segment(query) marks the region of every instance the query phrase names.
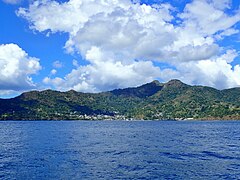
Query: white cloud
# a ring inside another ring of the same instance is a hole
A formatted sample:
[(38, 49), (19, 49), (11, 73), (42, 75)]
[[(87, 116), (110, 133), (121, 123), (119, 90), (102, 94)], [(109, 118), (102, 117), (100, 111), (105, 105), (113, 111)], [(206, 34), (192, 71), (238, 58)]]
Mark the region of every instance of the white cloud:
[(53, 63), (53, 67), (58, 69), (63, 67), (63, 63), (57, 60), (58, 61), (54, 61)]
[(51, 75), (55, 75), (57, 72), (57, 70), (56, 69), (52, 69), (50, 73)]
[(153, 80), (159, 76), (159, 68), (153, 66), (152, 62), (147, 61), (145, 62), (142, 61), (125, 64), (120, 61), (114, 61), (111, 59), (106, 60), (102, 53), (100, 49), (94, 47), (87, 52), (87, 57), (89, 61), (94, 62), (90, 65), (86, 66), (81, 66), (76, 69), (73, 69), (72, 72), (67, 75), (64, 79), (60, 78), (56, 78), (52, 79), (48, 77), (44, 79), (44, 83), (48, 84), (52, 84), (60, 88), (60, 90), (68, 90), (70, 87), (78, 91), (91, 92), (105, 91), (110, 89), (141, 85), (141, 84), (149, 82)]
[(21, 0), (4, 0), (2, 1), (8, 4), (11, 4), (16, 5), (14, 4), (19, 4), (23, 1)]
[[(238, 22), (240, 21), (240, 12), (238, 12), (234, 15), (227, 15), (224, 11), (225, 7), (226, 8), (224, 1), (220, 0), (218, 4), (217, 1), (197, 0), (195, 0), (191, 3), (186, 5), (184, 12), (179, 16), (185, 20), (184, 23), (185, 27), (189, 29), (197, 28), (199, 33), (200, 33), (205, 36), (210, 36), (220, 31), (223, 31), (228, 29)], [(223, 5), (221, 6), (224, 8), (220, 9), (215, 7), (216, 3), (219, 6)]]
[(8, 98), (7, 97), (9, 96), (12, 97), (12, 95), (18, 93), (16, 91), (10, 90), (0, 90), (0, 94), (1, 98), (4, 97)]
[(222, 10), (227, 8), (228, 10), (231, 6), (232, 2), (232, 0), (212, 0), (212, 2), (215, 8), (221, 9)]
[(233, 87), (240, 86), (240, 66), (238, 65), (233, 66), (229, 63), (233, 61), (238, 55), (236, 51), (232, 50), (228, 50), (227, 52), (219, 57), (212, 58), (212, 59), (203, 60), (196, 62), (186, 62), (176, 65), (176, 70), (168, 69), (164, 70), (161, 75), (162, 78), (166, 81), (176, 78), (180, 79), (186, 83), (191, 84), (205, 85), (218, 88), (219, 89), (223, 89)]
[(175, 55), (173, 51), (169, 56), (171, 56), (171, 59), (176, 60), (174, 61), (178, 63), (180, 60), (180, 62), (189, 61), (195, 61), (207, 59), (212, 57), (219, 53), (219, 49), (218, 45), (214, 44), (210, 45), (206, 44), (204, 44), (200, 46), (199, 45), (195, 46), (190, 46), (192, 45), (185, 46), (180, 48), (179, 51), (175, 51)]
[(219, 39), (220, 40), (224, 38), (225, 36), (229, 36), (237, 34), (240, 32), (238, 29), (230, 28), (226, 30), (216, 35), (215, 34), (215, 38)]
[(0, 46), (0, 90), (13, 90), (17, 91), (34, 88), (35, 86), (30, 75), (35, 74), (41, 69), (41, 67), (39, 63), (39, 59), (33, 57), (29, 57), (28, 54), (17, 45), (15, 44), (3, 44), (1, 45)]
[[(168, 23), (173, 18), (171, 14), (171, 6), (167, 4), (163, 4), (158, 6), (153, 7), (145, 5), (133, 4), (127, 0), (121, 1), (117, 0), (113, 1), (100, 1), (96, 0), (92, 1), (82, 0), (84, 1), (72, 0), (62, 4), (52, 1), (41, 2), (37, 1), (27, 9), (22, 8), (18, 11), (18, 15), (28, 19), (31, 23), (31, 28), (35, 29), (42, 32), (48, 30), (52, 32), (68, 32), (70, 35), (70, 40), (65, 44), (69, 51), (74, 49), (84, 56), (87, 51), (93, 46), (97, 46), (106, 51), (109, 51), (124, 57), (133, 58), (156, 58), (163, 53), (161, 50), (164, 46), (171, 44), (176, 37), (176, 34), (172, 25)], [(150, 47), (158, 47), (158, 48), (153, 49)]]
[[(64, 46), (70, 52), (75, 52), (79, 54), (91, 64), (84, 66), (79, 66), (74, 62), (76, 68), (70, 73), (63, 78), (58, 77), (54, 79), (46, 78), (43, 82), (55, 85), (59, 89), (68, 89), (73, 88), (77, 90), (90, 91), (96, 91), (120, 87), (131, 86), (140, 84), (157, 77), (164, 79), (174, 76), (184, 79), (191, 83), (205, 83), (210, 86), (220, 87), (217, 80), (221, 75), (213, 70), (211, 83), (201, 81), (202, 76), (196, 76), (196, 72), (205, 77), (204, 68), (218, 66), (217, 72), (221, 72), (225, 77), (233, 79), (236, 75), (237, 70), (231, 70), (235, 68), (230, 66), (230, 60), (222, 62), (218, 60), (225, 49), (219, 46), (217, 41), (225, 37), (238, 33), (234, 25), (240, 21), (240, 14), (238, 11), (229, 15), (224, 11), (231, 6), (231, 1), (227, 0), (194, 0), (185, 7), (183, 12), (177, 13), (171, 5), (166, 3), (161, 3), (152, 6), (144, 4), (134, 3), (129, 0), (107, 0), (103, 1), (95, 0), (71, 0), (67, 2), (61, 3), (54, 1), (43, 0), (45, 1), (35, 1), (28, 9), (19, 8), (18, 15), (28, 20), (32, 29), (42, 32), (46, 31), (51, 33), (60, 32), (65, 32), (69, 34), (69, 39)], [(153, 65), (152, 61), (158, 61), (163, 62), (176, 67), (167, 69), (161, 71)], [(222, 78), (223, 87), (227, 87), (238, 84), (237, 80), (227, 81)], [(186, 78), (191, 75), (193, 78)], [(146, 70), (149, 74), (143, 72)]]
[(78, 61), (74, 59), (72, 62), (72, 65), (76, 67), (79, 67), (79, 65)]

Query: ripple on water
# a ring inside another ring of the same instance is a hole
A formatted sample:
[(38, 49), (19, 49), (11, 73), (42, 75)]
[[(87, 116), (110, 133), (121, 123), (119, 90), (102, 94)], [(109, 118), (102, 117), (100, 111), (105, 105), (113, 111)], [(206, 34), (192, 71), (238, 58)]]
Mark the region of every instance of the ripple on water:
[(235, 157), (222, 154), (214, 152), (208, 151), (202, 151), (202, 153), (209, 157), (212, 157), (220, 159), (229, 160), (240, 160), (240, 157)]
[(240, 153), (239, 149), (240, 145), (239, 136), (240, 122), (172, 122), (159, 122), (151, 121), (143, 122), (105, 121), (101, 122), (71, 121), (53, 122), (55, 121), (39, 122), (6, 122), (0, 122), (0, 179), (240, 179)]

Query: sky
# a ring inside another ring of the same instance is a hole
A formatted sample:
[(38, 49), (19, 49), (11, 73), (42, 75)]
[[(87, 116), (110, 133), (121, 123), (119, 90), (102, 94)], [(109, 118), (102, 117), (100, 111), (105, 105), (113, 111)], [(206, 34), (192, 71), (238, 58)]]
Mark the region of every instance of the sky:
[(67, 1), (37, 0), (0, 0), (0, 98), (8, 98), (16, 96), (26, 91), (50, 89), (62, 91), (67, 91), (71, 89), (82, 92), (100, 92), (114, 89), (138, 86), (156, 80), (166, 82), (172, 79), (178, 79), (188, 84), (209, 86), (219, 89), (224, 89), (240, 86), (240, 0), (234, 0), (71, 0)]

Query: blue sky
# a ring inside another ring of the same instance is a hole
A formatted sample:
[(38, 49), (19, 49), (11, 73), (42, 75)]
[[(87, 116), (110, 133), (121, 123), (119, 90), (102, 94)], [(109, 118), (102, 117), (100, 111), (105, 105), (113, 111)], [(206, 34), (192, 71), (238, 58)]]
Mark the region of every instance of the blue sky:
[(240, 28), (240, 2), (236, 0), (147, 0), (140, 1), (120, 0), (93, 1), (83, 0), (57, 1), (48, 1), (0, 0), (0, 20), (2, 24), (0, 30), (0, 97), (5, 98), (15, 96), (25, 91), (51, 89), (66, 91), (70, 89), (85, 92), (97, 92), (140, 85), (156, 79), (165, 82), (171, 79), (179, 79), (188, 84), (206, 85), (221, 89), (240, 86), (240, 36), (239, 32)]
[(72, 68), (71, 64), (67, 63), (74, 58), (80, 58), (76, 55), (70, 55), (64, 52), (64, 45), (68, 38), (68, 35), (65, 33), (59, 33), (53, 34), (47, 38), (46, 33), (42, 32), (34, 32), (33, 30), (29, 29), (29, 25), (27, 21), (17, 16), (16, 13), (19, 7), (22, 7), (22, 4), (16, 5), (10, 5), (5, 3), (1, 1), (0, 8), (0, 21), (4, 24), (0, 31), (1, 36), (0, 37), (0, 44), (6, 44), (13, 43), (18, 45), (30, 55), (38, 58), (41, 60), (41, 64), (43, 68), (38, 74), (33, 76), (36, 82), (41, 82), (42, 79), (49, 74), (50, 70), (51, 72), (53, 62), (57, 61), (61, 61), (63, 63), (65, 68), (62, 68), (61, 70), (62, 76), (71, 70), (68, 68)]

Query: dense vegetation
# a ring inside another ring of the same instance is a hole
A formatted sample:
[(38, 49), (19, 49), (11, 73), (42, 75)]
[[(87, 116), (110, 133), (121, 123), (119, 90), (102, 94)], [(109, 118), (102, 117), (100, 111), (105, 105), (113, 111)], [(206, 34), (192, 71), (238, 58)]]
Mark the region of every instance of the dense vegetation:
[(33, 91), (25, 93), (15, 98), (9, 99), (0, 99), (0, 119), (5, 120), (37, 120), (86, 119), (161, 119), (159, 120), (173, 119), (240, 119), (240, 88), (236, 88), (224, 90), (221, 91), (213, 88), (201, 86), (190, 86), (185, 84), (178, 80), (172, 80), (167, 83), (160, 83), (156, 81), (135, 88), (119, 89), (107, 92), (92, 94), (94, 93), (84, 93), (73, 91), (61, 92), (49, 90), (41, 91)]

